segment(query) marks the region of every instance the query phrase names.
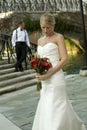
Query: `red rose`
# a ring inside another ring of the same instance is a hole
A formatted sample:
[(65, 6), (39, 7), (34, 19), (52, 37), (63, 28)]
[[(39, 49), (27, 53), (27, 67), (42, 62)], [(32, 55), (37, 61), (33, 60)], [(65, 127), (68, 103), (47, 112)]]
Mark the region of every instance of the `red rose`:
[(49, 70), (52, 66), (50, 63), (44, 62), (44, 68), (45, 70)]
[(36, 70), (36, 72), (38, 72), (42, 74), (47, 71), (52, 67), (52, 64), (50, 63), (48, 58), (40, 58), (34, 57), (30, 62), (31, 68)]
[(40, 67), (45, 70), (49, 70), (52, 66), (50, 62), (47, 61), (50, 59), (46, 58), (42, 58), (41, 61)]
[(34, 69), (38, 67), (38, 58), (33, 58), (30, 62), (31, 68)]

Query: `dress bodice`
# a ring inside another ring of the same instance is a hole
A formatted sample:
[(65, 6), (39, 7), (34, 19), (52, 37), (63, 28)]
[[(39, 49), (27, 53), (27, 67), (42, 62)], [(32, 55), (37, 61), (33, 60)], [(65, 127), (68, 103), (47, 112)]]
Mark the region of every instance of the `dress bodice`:
[(50, 43), (45, 44), (47, 45), (41, 46), (39, 44), (38, 49), (38, 53), (40, 56), (41, 57), (45, 57), (49, 58), (50, 62), (54, 65), (55, 64), (59, 61), (60, 57), (58, 47), (55, 43), (48, 42)]

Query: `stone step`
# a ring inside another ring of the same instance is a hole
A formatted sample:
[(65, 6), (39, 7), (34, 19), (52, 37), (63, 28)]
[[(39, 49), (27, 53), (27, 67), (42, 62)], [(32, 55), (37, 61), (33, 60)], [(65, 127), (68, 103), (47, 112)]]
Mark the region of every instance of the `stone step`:
[(31, 75), (28, 74), (26, 75), (25, 75), (11, 79), (3, 81), (0, 82), (0, 88), (5, 87), (8, 85), (11, 85), (16, 83), (20, 83), (21, 85), (21, 82), (33, 79), (35, 79), (35, 74), (29, 74)]
[(35, 73), (35, 71), (30, 69), (31, 70), (27, 70), (22, 72), (16, 72), (12, 73), (14, 72), (7, 74), (1, 75), (0, 77), (0, 81), (4, 81), (5, 80), (14, 78), (24, 75), (30, 74), (33, 73), (31, 74)]
[[(16, 70), (14, 69), (16, 68), (12, 67), (12, 63), (11, 66), (10, 66), (6, 68), (5, 68), (2, 66), (4, 68), (0, 69), (0, 75), (9, 74), (7, 73), (12, 73)], [(24, 69), (25, 71), (25, 66)], [(14, 66), (14, 65), (13, 64), (13, 66)], [(29, 66), (28, 67), (29, 69)], [(10, 68), (9, 69), (9, 67), (10, 67)]]
[(0, 76), (6, 74), (14, 72), (15, 68), (10, 68), (8, 69), (0, 70)]
[[(35, 73), (35, 71), (31, 69), (25, 70), (22, 72), (14, 72), (15, 69), (13, 64), (8, 64), (4, 65), (0, 65), (0, 95), (3, 94), (18, 90), (18, 89), (22, 89), (28, 87), (29, 87), (36, 84)], [(25, 66), (24, 67), (25, 69)]]
[(0, 70), (0, 76), (6, 74), (13, 73), (15, 70), (15, 68), (7, 68), (9, 69)]
[(15, 91), (26, 88), (26, 87), (30, 87), (36, 84), (36, 79), (32, 79), (27, 81), (22, 81), (21, 83), (17, 83), (10, 85), (7, 86), (3, 88), (0, 88), (0, 95), (5, 94), (10, 92)]
[(0, 65), (0, 70), (6, 69), (14, 67), (14, 64), (7, 64), (3, 65)]

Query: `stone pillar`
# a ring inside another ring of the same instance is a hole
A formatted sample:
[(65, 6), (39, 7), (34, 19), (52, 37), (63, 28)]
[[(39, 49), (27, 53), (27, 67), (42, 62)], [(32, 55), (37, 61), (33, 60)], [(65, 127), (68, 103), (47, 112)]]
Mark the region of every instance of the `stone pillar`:
[(87, 5), (85, 5), (85, 13), (87, 16)]
[(86, 66), (80, 69), (80, 74), (79, 72), (80, 76), (87, 76), (87, 67)]

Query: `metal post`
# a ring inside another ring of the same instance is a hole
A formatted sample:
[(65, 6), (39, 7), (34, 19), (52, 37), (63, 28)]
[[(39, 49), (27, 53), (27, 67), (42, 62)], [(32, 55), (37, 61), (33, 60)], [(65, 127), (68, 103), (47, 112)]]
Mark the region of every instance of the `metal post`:
[(7, 52), (8, 60), (8, 64), (10, 64), (10, 56), (9, 51), (10, 47), (9, 49), (9, 45), (8, 41), (6, 41), (7, 47)]
[(80, 7), (81, 15), (82, 19), (81, 17), (82, 23), (82, 25), (83, 37), (85, 49), (85, 56), (86, 66), (87, 64), (87, 42), (86, 35), (85, 24), (84, 15), (83, 8), (83, 4), (82, 0), (78, 0), (80, 1)]

